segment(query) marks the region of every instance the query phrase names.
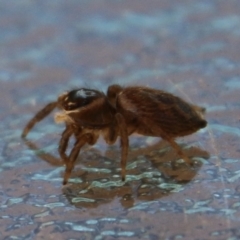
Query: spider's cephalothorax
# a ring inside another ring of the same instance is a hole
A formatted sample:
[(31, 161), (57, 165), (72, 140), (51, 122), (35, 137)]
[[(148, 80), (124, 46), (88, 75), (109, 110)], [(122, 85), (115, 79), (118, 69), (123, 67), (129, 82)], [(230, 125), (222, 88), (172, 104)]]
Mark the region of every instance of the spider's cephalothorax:
[(96, 90), (82, 88), (80, 89), (74, 90), (67, 93), (62, 94), (58, 99), (59, 108), (63, 110), (60, 114), (63, 116), (66, 116), (66, 122), (74, 123), (75, 125), (87, 128), (91, 128), (100, 129), (105, 126), (111, 125), (114, 118), (115, 113), (115, 109), (109, 103), (106, 97), (103, 93)]
[[(128, 136), (134, 133), (150, 136), (160, 137), (169, 142), (170, 144), (187, 163), (191, 165), (191, 160), (183, 153), (181, 149), (174, 140), (176, 137), (188, 135), (206, 126), (207, 122), (203, 119), (204, 108), (190, 104), (178, 97), (166, 92), (145, 87), (132, 86), (124, 88), (118, 85), (112, 85), (108, 87), (107, 95), (97, 90), (82, 88), (65, 93), (59, 96), (58, 100), (47, 105), (34, 116), (23, 130), (22, 137), (26, 136), (36, 123), (48, 115), (54, 108), (58, 107), (61, 111), (56, 114), (55, 118), (56, 122), (65, 122), (66, 127), (62, 134), (59, 144), (59, 153), (61, 157), (66, 165), (66, 169), (64, 177), (63, 184), (66, 184), (73, 168), (76, 159), (82, 146), (86, 144), (94, 145), (101, 134), (108, 144), (113, 144), (119, 135), (121, 142), (121, 170), (122, 179), (125, 180), (125, 172), (128, 150)], [(68, 157), (66, 154), (69, 138), (74, 135), (76, 139), (75, 144)]]

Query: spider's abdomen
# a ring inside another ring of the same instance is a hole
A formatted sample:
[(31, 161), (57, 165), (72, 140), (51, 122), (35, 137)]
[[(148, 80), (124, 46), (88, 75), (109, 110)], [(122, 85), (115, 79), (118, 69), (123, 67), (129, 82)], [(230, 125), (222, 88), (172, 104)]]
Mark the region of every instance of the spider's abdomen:
[(163, 133), (171, 137), (184, 136), (192, 133), (207, 125), (206, 120), (202, 116), (201, 108), (188, 103), (180, 98), (160, 90), (156, 90), (144, 87), (127, 87), (118, 95), (117, 102), (117, 110), (126, 117), (127, 121), (133, 121), (133, 118), (138, 127), (138, 132), (144, 134), (144, 135), (159, 136)]

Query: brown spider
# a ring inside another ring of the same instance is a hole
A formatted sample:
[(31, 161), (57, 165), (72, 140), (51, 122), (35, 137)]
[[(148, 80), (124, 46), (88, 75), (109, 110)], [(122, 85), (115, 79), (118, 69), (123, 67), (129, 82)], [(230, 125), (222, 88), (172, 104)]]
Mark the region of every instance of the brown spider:
[[(34, 125), (45, 117), (57, 107), (63, 110), (55, 115), (55, 122), (65, 122), (66, 127), (62, 134), (59, 144), (59, 153), (66, 166), (63, 182), (63, 185), (67, 183), (73, 168), (77, 157), (82, 146), (86, 144), (94, 145), (101, 134), (108, 144), (114, 144), (119, 135), (121, 140), (121, 174), (122, 180), (125, 180), (126, 165), (129, 145), (128, 136), (134, 133), (137, 133), (142, 135), (160, 137), (168, 142), (176, 150), (179, 155), (187, 164), (191, 164), (191, 160), (185, 155), (179, 146), (174, 140), (177, 137), (188, 135), (206, 126), (207, 122), (203, 119), (204, 108), (188, 103), (180, 98), (169, 93), (151, 88), (138, 86), (122, 87), (118, 85), (112, 85), (108, 87), (107, 95), (97, 90), (82, 88), (66, 92), (59, 96), (57, 101), (48, 104), (31, 119), (23, 130), (22, 137), (25, 138)], [(76, 139), (75, 144), (68, 157), (66, 154), (69, 139), (73, 134)]]

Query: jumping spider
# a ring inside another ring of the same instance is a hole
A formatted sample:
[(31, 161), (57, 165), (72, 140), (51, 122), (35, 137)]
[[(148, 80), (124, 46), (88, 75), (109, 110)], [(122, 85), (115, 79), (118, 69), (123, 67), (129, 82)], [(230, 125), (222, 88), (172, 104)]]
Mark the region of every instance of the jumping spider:
[[(174, 140), (175, 138), (191, 134), (207, 125), (207, 121), (203, 118), (204, 108), (188, 103), (180, 98), (169, 93), (151, 88), (138, 86), (122, 87), (118, 85), (112, 85), (108, 87), (107, 95), (97, 90), (82, 88), (66, 92), (59, 96), (57, 101), (48, 104), (31, 119), (23, 130), (22, 137), (25, 138), (34, 125), (45, 117), (57, 107), (63, 111), (56, 114), (55, 119), (56, 122), (64, 122), (66, 126), (59, 143), (58, 151), (66, 166), (63, 183), (66, 184), (74, 167), (75, 162), (81, 148), (86, 144), (94, 145), (101, 134), (108, 144), (114, 144), (118, 136), (121, 138), (121, 174), (122, 180), (125, 180), (127, 158), (129, 145), (128, 135), (136, 133), (146, 136), (160, 137), (168, 142), (176, 150), (179, 155), (187, 164), (191, 164), (191, 160), (186, 156), (178, 145)], [(66, 154), (69, 139), (73, 134), (77, 140), (68, 157)]]

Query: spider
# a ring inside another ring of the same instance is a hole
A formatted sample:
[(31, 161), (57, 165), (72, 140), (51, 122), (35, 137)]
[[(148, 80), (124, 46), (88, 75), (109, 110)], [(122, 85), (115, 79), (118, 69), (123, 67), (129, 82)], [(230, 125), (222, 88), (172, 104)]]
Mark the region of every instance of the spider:
[[(22, 137), (25, 138), (34, 125), (52, 112), (55, 108), (59, 108), (61, 111), (55, 114), (55, 123), (65, 122), (65, 129), (62, 134), (59, 144), (58, 151), (66, 167), (63, 179), (63, 185), (67, 184), (69, 178), (74, 167), (75, 162), (80, 150), (85, 144), (94, 145), (101, 134), (107, 144), (113, 144), (120, 136), (121, 144), (121, 177), (123, 181), (125, 180), (127, 159), (129, 144), (128, 138), (131, 134), (136, 133), (146, 136), (160, 137), (165, 140), (176, 150), (178, 154), (189, 166), (193, 163), (183, 152), (179, 146), (175, 141), (175, 138), (191, 134), (206, 126), (207, 122), (203, 116), (205, 109), (187, 102), (180, 98), (170, 93), (163, 91), (141, 86), (134, 86), (122, 87), (119, 85), (112, 85), (108, 87), (106, 96), (103, 92), (94, 89), (80, 88), (64, 93), (58, 97), (57, 101), (49, 103), (34, 116), (27, 124), (22, 133)], [(70, 137), (74, 136), (76, 140), (68, 157), (66, 151)]]

